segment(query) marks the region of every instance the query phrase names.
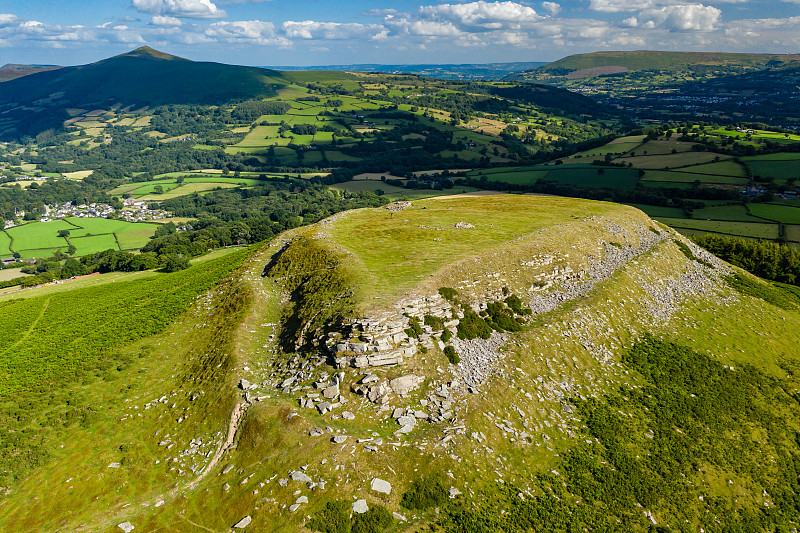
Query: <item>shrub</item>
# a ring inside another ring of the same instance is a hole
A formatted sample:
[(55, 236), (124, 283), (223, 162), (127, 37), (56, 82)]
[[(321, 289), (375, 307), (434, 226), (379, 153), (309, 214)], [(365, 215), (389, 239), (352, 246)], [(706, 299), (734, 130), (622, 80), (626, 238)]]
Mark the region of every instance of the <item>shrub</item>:
[(457, 326), (457, 334), (460, 339), (474, 339), (478, 337), (485, 339), (488, 339), (491, 335), (492, 329), (487, 322), (480, 317), (473, 311), (468, 310), (464, 312), (464, 317), (460, 320)]
[(529, 308), (523, 308), (523, 303), (521, 299), (515, 295), (509, 295), (504, 301), (513, 312), (519, 315), (528, 315), (532, 314), (532, 310)]
[(423, 333), (419, 320), (415, 317), (410, 317), (409, 328), (405, 329), (405, 333), (410, 337), (417, 338)]
[(370, 508), (366, 513), (360, 514), (355, 514), (352, 518), (352, 522), (351, 533), (379, 533), (387, 529), (393, 522), (393, 518), (389, 511), (384, 507), (376, 504), (370, 504)]
[(438, 291), (439, 293), (444, 299), (454, 303), (456, 303), (456, 296), (458, 295), (458, 291), (452, 288), (446, 287), (441, 287)]
[(448, 498), (448, 492), (444, 485), (440, 476), (435, 475), (415, 480), (403, 496), (400, 503), (404, 507), (411, 510), (421, 510), (425, 509), (446, 503)]
[(501, 302), (492, 302), (487, 305), (487, 312), (489, 316), (488, 324), (498, 331), (518, 331), (522, 328), (520, 322), (513, 316), (513, 312)]
[(441, 335), (441, 341), (446, 343), (452, 338), (452, 334), (450, 330), (448, 329), (444, 329), (443, 333)]
[(312, 530), (324, 533), (348, 533), (351, 531), (350, 510), (350, 504), (345, 501), (331, 501), (327, 503), (325, 508), (316, 513), (306, 527)]
[(429, 326), (438, 331), (444, 329), (444, 323), (442, 319), (438, 317), (431, 315), (425, 315), (424, 320), (424, 324)]
[(445, 347), (444, 352), (448, 359), (450, 363), (455, 365), (460, 362), (460, 358), (456, 352), (453, 346), (449, 345)]

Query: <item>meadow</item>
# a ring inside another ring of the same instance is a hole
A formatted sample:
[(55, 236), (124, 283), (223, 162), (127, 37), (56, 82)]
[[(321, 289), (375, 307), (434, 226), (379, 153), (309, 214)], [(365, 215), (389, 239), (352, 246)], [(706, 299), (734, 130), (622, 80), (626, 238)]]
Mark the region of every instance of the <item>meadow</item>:
[[(137, 250), (146, 244), (157, 228), (158, 224), (146, 223), (133, 223), (122, 220), (95, 218), (83, 218), (70, 217), (63, 219), (46, 222), (33, 222), (14, 227), (0, 233), (0, 254), (5, 243), (10, 253), (18, 252), (22, 258), (48, 257), (56, 250), (66, 252), (70, 244), (76, 247), (76, 256), (82, 256), (108, 249), (119, 250)], [(62, 230), (69, 230), (69, 235), (63, 238), (57, 234)]]

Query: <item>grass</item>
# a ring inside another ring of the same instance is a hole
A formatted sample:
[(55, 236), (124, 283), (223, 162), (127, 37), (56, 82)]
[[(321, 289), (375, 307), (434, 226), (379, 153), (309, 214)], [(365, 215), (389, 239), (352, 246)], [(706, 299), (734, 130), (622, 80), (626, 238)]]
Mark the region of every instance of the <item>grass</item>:
[[(367, 292), (390, 298), (409, 289), (450, 261), (501, 248), (505, 242), (529, 234), (539, 228), (569, 220), (571, 216), (584, 214), (589, 211), (600, 214), (624, 208), (609, 204), (570, 199), (532, 196), (496, 195), (492, 196), (452, 199), (443, 198), (418, 202), (411, 208), (397, 213), (391, 218), (388, 211), (382, 209), (357, 211), (341, 219), (327, 230), (339, 244), (352, 253), (355, 261), (363, 266), (370, 275), (370, 279), (364, 279), (362, 283)], [(452, 227), (459, 222), (473, 223), (475, 228), (468, 230), (459, 230)], [(455, 211), (451, 207), (458, 205), (459, 209)], [(428, 228), (445, 228), (441, 231)]]
[(222, 182), (207, 182), (193, 183), (189, 182), (168, 190), (161, 194), (157, 194), (149, 193), (138, 196), (138, 199), (149, 201), (158, 201), (170, 199), (195, 193), (202, 193), (219, 189), (232, 188), (236, 188), (239, 184)]
[(660, 221), (677, 229), (682, 232), (690, 235), (700, 233), (715, 233), (750, 238), (776, 240), (779, 235), (779, 229), (777, 224), (745, 222), (683, 219), (667, 218), (663, 217)]
[(629, 164), (636, 168), (649, 169), (660, 169), (669, 168), (669, 169), (682, 168), (691, 165), (696, 165), (713, 162), (720, 155), (709, 152), (689, 152), (678, 154), (650, 155), (640, 155), (640, 150), (636, 150), (636, 157), (622, 157), (615, 160), (615, 162)]
[(4, 258), (12, 255), (12, 252), (10, 248), (11, 241), (11, 237), (4, 231), (0, 231), (0, 256)]
[[(70, 242), (77, 248), (76, 257), (109, 249), (119, 250), (121, 245), (123, 250), (137, 249), (144, 245), (154, 233), (158, 226), (150, 223), (133, 223), (122, 220), (98, 218), (85, 218), (69, 217), (65, 219), (46, 222), (35, 222), (9, 229), (9, 233), (12, 238), (11, 248), (21, 254), (23, 258), (46, 257), (52, 255), (54, 250), (66, 251)], [(59, 230), (69, 230), (69, 241), (57, 235)]]
[(750, 212), (755, 216), (788, 224), (800, 224), (800, 207), (774, 204), (753, 203), (748, 205)]
[(783, 161), (777, 160), (748, 160), (746, 164), (754, 176), (760, 176), (764, 178), (786, 179), (791, 178), (800, 178), (800, 171), (797, 160), (787, 160)]
[(763, 221), (749, 214), (747, 206), (741, 205), (729, 205), (727, 206), (718, 206), (701, 209), (693, 211), (693, 218), (700, 220), (714, 220), (731, 221), (754, 222), (758, 223)]
[(652, 182), (692, 183), (696, 182), (712, 184), (724, 184), (747, 185), (748, 179), (725, 175), (717, 175), (694, 173), (694, 170), (700, 168), (698, 165), (691, 167), (687, 167), (679, 171), (651, 170), (647, 170), (641, 181)]
[(37, 222), (33, 222), (11, 228), (5, 231), (12, 239), (11, 247), (15, 251), (38, 249), (67, 247), (66, 239), (57, 235), (59, 230), (74, 230), (75, 226), (63, 220), (57, 220), (45, 223)]
[(115, 236), (112, 234), (104, 234), (102, 235), (88, 236), (82, 237), (70, 238), (70, 243), (77, 248), (76, 256), (92, 254), (110, 249), (115, 250), (120, 250)]

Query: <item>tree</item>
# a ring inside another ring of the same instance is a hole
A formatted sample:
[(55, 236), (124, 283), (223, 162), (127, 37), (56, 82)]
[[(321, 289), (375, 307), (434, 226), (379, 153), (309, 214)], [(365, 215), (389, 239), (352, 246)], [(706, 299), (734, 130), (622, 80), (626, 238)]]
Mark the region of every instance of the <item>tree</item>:
[(58, 231), (58, 237), (68, 237), (70, 234), (70, 230), (64, 229)]
[(174, 272), (188, 268), (190, 266), (188, 258), (181, 254), (168, 254), (162, 258), (162, 270), (169, 273)]

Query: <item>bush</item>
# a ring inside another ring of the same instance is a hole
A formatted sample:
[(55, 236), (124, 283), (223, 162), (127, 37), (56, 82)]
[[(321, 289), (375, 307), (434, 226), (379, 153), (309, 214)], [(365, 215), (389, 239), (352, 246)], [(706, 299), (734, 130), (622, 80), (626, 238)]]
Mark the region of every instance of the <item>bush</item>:
[(379, 533), (387, 529), (393, 522), (393, 518), (389, 511), (384, 506), (370, 504), (370, 508), (366, 513), (360, 514), (355, 514), (352, 519), (351, 533)]
[(444, 299), (454, 303), (457, 303), (455, 298), (458, 294), (458, 291), (452, 288), (446, 287), (441, 287), (438, 291), (439, 293)]
[(443, 333), (441, 335), (441, 341), (445, 343), (446, 343), (452, 338), (452, 334), (450, 330), (448, 329), (444, 329)]
[(453, 346), (449, 345), (445, 347), (444, 352), (448, 359), (450, 363), (455, 365), (460, 362), (460, 358), (456, 352)]
[(523, 308), (523, 303), (521, 299), (515, 295), (511, 295), (506, 297), (504, 301), (513, 312), (519, 315), (531, 315), (533, 311), (529, 308)]
[(435, 475), (415, 480), (403, 496), (400, 503), (404, 507), (411, 510), (421, 510), (425, 509), (446, 503), (448, 499), (448, 492), (444, 485), (440, 476)]
[(410, 317), (409, 327), (404, 331), (409, 337), (416, 338), (423, 334), (423, 331), (420, 324), (418, 319), (415, 317)]
[(425, 315), (424, 320), (424, 324), (432, 327), (436, 331), (444, 329), (444, 322), (441, 318), (431, 315)]
[(501, 302), (492, 302), (487, 305), (487, 312), (490, 319), (486, 321), (494, 329), (500, 331), (519, 331), (521, 328), (521, 324), (513, 315), (513, 311), (508, 308)]
[(325, 508), (315, 514), (307, 526), (311, 530), (318, 531), (324, 533), (348, 533), (351, 531), (350, 510), (350, 504), (345, 501), (331, 501), (327, 503)]
[(459, 322), (457, 326), (457, 334), (460, 339), (474, 339), (478, 337), (485, 339), (491, 338), (492, 329), (489, 324), (475, 313), (474, 311), (469, 310), (464, 312), (464, 317)]

